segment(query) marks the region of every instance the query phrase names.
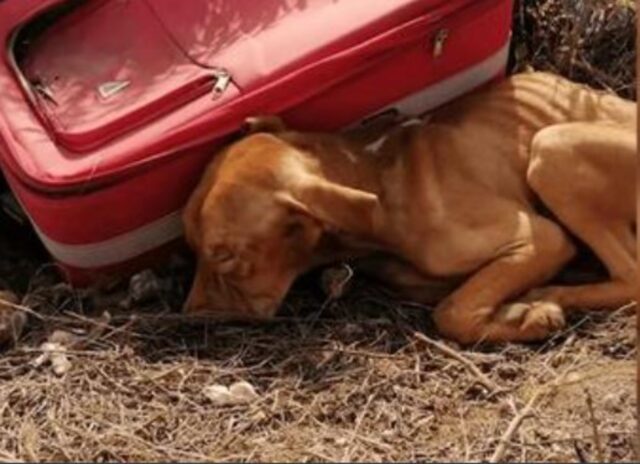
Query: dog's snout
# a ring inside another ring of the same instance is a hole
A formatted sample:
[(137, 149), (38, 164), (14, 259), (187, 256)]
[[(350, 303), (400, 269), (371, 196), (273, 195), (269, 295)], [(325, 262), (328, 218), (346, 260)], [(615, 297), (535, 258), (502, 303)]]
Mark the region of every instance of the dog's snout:
[(261, 297), (252, 300), (250, 304), (251, 304), (252, 308), (252, 312), (261, 318), (265, 319), (273, 317), (277, 311), (281, 303), (278, 300), (271, 297)]

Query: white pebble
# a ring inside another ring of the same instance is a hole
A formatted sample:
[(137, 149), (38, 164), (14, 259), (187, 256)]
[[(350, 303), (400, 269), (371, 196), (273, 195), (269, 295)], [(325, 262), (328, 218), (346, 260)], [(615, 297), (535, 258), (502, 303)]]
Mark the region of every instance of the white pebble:
[(235, 383), (229, 388), (225, 386), (217, 384), (206, 387), (203, 391), (204, 395), (214, 404), (218, 406), (222, 406), (246, 404), (256, 400), (260, 397), (256, 392), (254, 387), (248, 382), (241, 381)]
[(215, 405), (220, 406), (224, 406), (228, 405), (233, 404), (233, 398), (228, 388), (222, 385), (213, 385), (206, 387), (203, 391), (204, 395)]
[(239, 404), (252, 402), (259, 398), (259, 396), (256, 391), (254, 387), (250, 383), (243, 381), (234, 383), (229, 390), (234, 400)]

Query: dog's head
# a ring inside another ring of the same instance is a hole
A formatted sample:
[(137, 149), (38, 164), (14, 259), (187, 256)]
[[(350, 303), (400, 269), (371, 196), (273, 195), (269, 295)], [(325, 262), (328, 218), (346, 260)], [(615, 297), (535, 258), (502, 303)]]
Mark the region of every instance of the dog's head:
[(189, 311), (212, 312), (221, 311), (254, 318), (268, 318), (274, 314), (295, 278), (309, 267), (314, 249), (322, 233), (322, 228), (312, 217), (299, 210), (299, 206), (285, 194), (278, 195), (265, 189), (240, 183), (221, 182), (214, 188), (204, 203), (198, 219), (187, 229), (197, 233), (198, 237), (190, 236), (189, 241), (197, 252), (198, 262), (195, 280), (185, 308)]
[(268, 318), (274, 315), (295, 279), (312, 265), (315, 250), (324, 232), (329, 225), (346, 227), (350, 224), (339, 224), (341, 215), (334, 210), (344, 209), (342, 215), (351, 222), (365, 221), (377, 197), (334, 185), (317, 176), (311, 175), (303, 163), (301, 153), (274, 135), (266, 134), (253, 134), (232, 145), (219, 154), (190, 200), (184, 214), (185, 230), (188, 243), (196, 251), (198, 260), (196, 276), (184, 310), (191, 312), (223, 312), (241, 318)]

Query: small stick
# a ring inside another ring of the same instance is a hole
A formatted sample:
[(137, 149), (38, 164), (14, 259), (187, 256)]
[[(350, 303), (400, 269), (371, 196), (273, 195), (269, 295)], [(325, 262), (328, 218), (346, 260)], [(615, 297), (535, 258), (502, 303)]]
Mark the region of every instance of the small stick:
[(26, 306), (19, 304), (13, 303), (4, 299), (0, 299), (0, 305), (25, 313), (34, 317), (40, 320), (45, 320), (45, 317), (39, 314), (30, 308)]
[(468, 433), (464, 416), (466, 411), (459, 410), (458, 412), (460, 417), (461, 428), (463, 435), (463, 440), (465, 451), (463, 462), (469, 462), (471, 453), (469, 441)]
[(415, 332), (414, 337), (418, 340), (431, 346), (437, 349), (448, 356), (462, 363), (471, 373), (475, 375), (479, 382), (495, 394), (505, 390), (499, 386), (489, 378), (470, 360), (458, 352), (442, 343), (432, 339), (421, 333)]
[(588, 461), (586, 457), (584, 452), (577, 441), (574, 441), (573, 443), (576, 454), (580, 463), (588, 463)]
[(604, 463), (604, 455), (597, 420), (595, 416), (595, 412), (593, 404), (593, 400), (591, 394), (589, 390), (585, 388), (586, 400), (593, 432), (593, 437), (596, 449), (597, 454), (598, 462)]
[(532, 396), (532, 397), (522, 410), (513, 418), (508, 427), (500, 439), (499, 443), (488, 463), (497, 463), (502, 461), (508, 445), (512, 438), (519, 428), (526, 417), (529, 416), (533, 408), (544, 392), (544, 390), (540, 390)]

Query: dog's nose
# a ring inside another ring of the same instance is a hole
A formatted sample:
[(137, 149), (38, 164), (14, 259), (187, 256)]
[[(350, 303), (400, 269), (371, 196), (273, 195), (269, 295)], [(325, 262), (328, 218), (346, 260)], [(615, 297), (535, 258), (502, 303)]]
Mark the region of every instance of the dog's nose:
[(258, 317), (262, 319), (267, 319), (271, 318), (275, 315), (279, 308), (279, 302), (272, 298), (262, 297), (260, 298), (256, 298), (251, 301), (252, 312)]

